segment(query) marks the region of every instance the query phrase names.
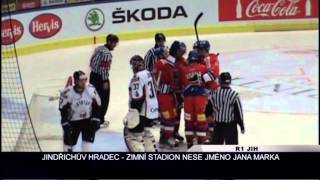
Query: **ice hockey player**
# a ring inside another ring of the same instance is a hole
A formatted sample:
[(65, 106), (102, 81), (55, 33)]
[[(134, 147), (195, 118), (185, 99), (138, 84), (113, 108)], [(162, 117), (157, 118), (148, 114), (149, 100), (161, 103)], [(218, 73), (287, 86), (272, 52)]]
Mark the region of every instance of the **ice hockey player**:
[(155, 72), (155, 78), (157, 86), (157, 93), (159, 104), (159, 108), (161, 115), (161, 122), (162, 128), (160, 134), (159, 146), (166, 147), (172, 148), (178, 145), (174, 136), (174, 128), (176, 120), (177, 115), (176, 108), (176, 100), (174, 92), (176, 84), (174, 80), (175, 78), (175, 63), (176, 59), (170, 55), (167, 48), (160, 48), (156, 50), (159, 59), (156, 63), (154, 68)]
[(169, 53), (170, 55), (176, 58), (175, 67), (175, 83), (176, 83), (174, 91), (175, 95), (176, 102), (177, 108), (176, 106), (177, 114), (177, 115), (174, 127), (174, 136), (179, 142), (183, 142), (185, 140), (184, 139), (179, 133), (180, 121), (181, 113), (183, 106), (183, 88), (181, 78), (182, 69), (186, 66), (187, 66), (187, 60), (183, 57), (186, 52), (186, 44), (180, 41), (174, 41), (172, 45), (171, 46)]
[(97, 47), (91, 57), (90, 62), (91, 73), (90, 74), (90, 82), (96, 89), (101, 99), (101, 118), (100, 116), (101, 122), (101, 127), (108, 127), (109, 125), (109, 121), (105, 121), (105, 116), (108, 109), (110, 96), (110, 88), (109, 73), (111, 68), (112, 60), (112, 55), (111, 51), (113, 51), (118, 44), (119, 40), (118, 36), (114, 34), (109, 34), (106, 38), (106, 44)]
[[(200, 61), (201, 62), (209, 69), (207, 70), (211, 70), (215, 76), (215, 77), (219, 77), (220, 73), (219, 61), (218, 58), (219, 54), (210, 53), (210, 45), (209, 41), (205, 40), (201, 40), (203, 41), (200, 41), (197, 47), (199, 55)], [(208, 82), (207, 84), (207, 88), (213, 91), (217, 90), (219, 86), (218, 79), (216, 81)]]
[(183, 74), (182, 78), (184, 90), (184, 105), (185, 131), (187, 143), (189, 149), (194, 143), (200, 144), (204, 144), (207, 139), (207, 134), (208, 126), (206, 118), (205, 113), (206, 106), (208, 102), (208, 94), (205, 85), (207, 83), (216, 80), (212, 72), (208, 71), (207, 67), (200, 62), (199, 55), (196, 51), (190, 51), (188, 57), (188, 65), (183, 70), (182, 74)]
[(72, 152), (73, 148), (76, 144), (80, 133), (82, 134), (82, 151), (86, 152), (91, 151), (91, 147), (94, 141), (96, 132), (100, 127), (100, 118), (99, 116), (101, 112), (101, 101), (99, 96), (95, 88), (91, 84), (87, 85), (87, 77), (83, 71), (76, 71), (73, 75), (75, 85), (66, 87), (61, 93), (60, 98), (59, 104), (59, 108), (61, 115), (61, 123), (63, 130), (64, 152)]
[(144, 60), (146, 69), (150, 71), (151, 72), (153, 72), (154, 64), (156, 63), (157, 59), (157, 57), (155, 51), (157, 48), (162, 47), (162, 48), (165, 47), (166, 38), (164, 34), (162, 33), (156, 33), (155, 36), (155, 44), (153, 48), (149, 49), (145, 56)]
[[(220, 73), (219, 61), (218, 58), (219, 54), (210, 53), (210, 45), (209, 41), (205, 40), (200, 40), (202, 41), (197, 41), (196, 48), (198, 51), (200, 57), (200, 61), (205, 65), (206, 65), (207, 69), (211, 71), (214, 75), (215, 77), (219, 77)], [(214, 81), (208, 82), (206, 86), (210, 93), (210, 94), (218, 89), (219, 85), (218, 79), (215, 80), (217, 81)], [(214, 129), (214, 123), (212, 117), (210, 116), (211, 117), (207, 117), (209, 129), (208, 127), (208, 136), (211, 137)]]
[[(158, 47), (160, 48), (156, 48), (154, 52), (156, 56), (157, 59), (166, 59), (169, 55), (169, 49), (166, 47)], [(165, 140), (164, 133), (165, 129), (164, 120), (160, 113), (160, 135), (159, 144), (161, 145), (166, 143)], [(157, 93), (157, 97), (158, 97), (159, 87), (158, 88), (159, 82), (156, 82), (155, 76), (156, 74), (156, 70), (155, 65), (154, 65), (152, 74), (154, 81)], [(160, 112), (160, 107), (159, 110)]]
[(124, 119), (125, 130), (126, 129), (128, 130), (125, 139), (128, 149), (132, 152), (157, 152), (157, 148), (156, 146), (154, 137), (151, 131), (152, 126), (155, 124), (159, 117), (158, 104), (154, 83), (150, 72), (146, 70), (143, 58), (138, 55), (134, 55), (130, 60), (130, 64), (134, 74), (130, 82), (129, 87), (129, 110), (127, 114)]

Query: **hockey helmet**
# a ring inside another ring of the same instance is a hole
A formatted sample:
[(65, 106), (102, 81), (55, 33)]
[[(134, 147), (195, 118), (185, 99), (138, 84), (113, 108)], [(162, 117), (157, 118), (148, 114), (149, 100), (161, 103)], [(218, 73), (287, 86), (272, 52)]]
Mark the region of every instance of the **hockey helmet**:
[(193, 46), (193, 50), (197, 50), (199, 46), (200, 41), (195, 41), (197, 42), (194, 42)]
[(83, 80), (87, 80), (87, 77), (83, 71), (79, 70), (77, 72), (76, 70), (73, 74), (73, 77), (74, 81)]
[(186, 46), (184, 42), (178, 41), (174, 41), (171, 46), (169, 52), (170, 55), (175, 56), (178, 50), (182, 49), (186, 49)]
[(192, 51), (189, 52), (188, 57), (188, 63), (197, 63), (199, 60), (199, 55), (197, 51), (192, 50)]
[(158, 59), (162, 59), (166, 58), (166, 55), (169, 51), (168, 47), (160, 47), (156, 48), (154, 52), (156, 56)]
[(210, 45), (211, 46), (209, 42), (210, 41), (205, 40), (201, 40), (200, 42), (199, 40), (198, 49), (204, 49), (208, 51), (209, 53), (210, 49)]

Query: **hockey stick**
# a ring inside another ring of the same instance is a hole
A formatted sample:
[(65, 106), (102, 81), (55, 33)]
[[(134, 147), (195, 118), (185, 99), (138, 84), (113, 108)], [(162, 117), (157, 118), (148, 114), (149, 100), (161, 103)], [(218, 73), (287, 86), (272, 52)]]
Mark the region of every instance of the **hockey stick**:
[[(194, 24), (195, 31), (196, 35), (197, 42), (199, 43), (200, 39), (199, 41), (199, 37), (197, 27), (198, 23), (200, 19), (203, 15), (203, 12), (201, 12), (196, 18)], [(194, 133), (195, 137), (197, 137), (196, 132), (195, 130)]]
[(197, 41), (199, 41), (199, 37), (197, 29), (197, 26), (200, 19), (203, 15), (203, 12), (201, 12), (196, 18), (194, 24), (195, 31), (196, 35)]

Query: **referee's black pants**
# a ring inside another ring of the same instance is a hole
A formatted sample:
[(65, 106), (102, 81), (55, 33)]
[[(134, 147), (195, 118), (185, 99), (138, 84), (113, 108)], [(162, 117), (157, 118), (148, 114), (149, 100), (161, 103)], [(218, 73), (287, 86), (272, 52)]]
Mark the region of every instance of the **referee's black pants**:
[(233, 122), (229, 122), (231, 123), (216, 123), (212, 136), (214, 136), (210, 139), (212, 139), (212, 144), (222, 144), (237, 145), (238, 143), (238, 136), (237, 123)]
[(107, 80), (109, 85), (108, 91), (107, 89), (106, 91), (103, 87), (104, 82), (103, 81), (101, 75), (97, 74), (98, 73), (91, 72), (90, 75), (90, 84), (92, 84), (96, 89), (101, 99), (101, 114), (100, 118), (101, 122), (102, 125), (105, 121), (105, 119), (104, 118), (108, 109), (109, 104), (110, 92), (110, 83), (109, 79)]

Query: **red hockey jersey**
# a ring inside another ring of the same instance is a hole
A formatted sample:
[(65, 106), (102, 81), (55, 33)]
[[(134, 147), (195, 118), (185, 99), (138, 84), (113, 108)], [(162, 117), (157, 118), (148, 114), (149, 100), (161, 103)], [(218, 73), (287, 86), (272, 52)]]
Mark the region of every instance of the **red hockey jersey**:
[(182, 57), (181, 59), (177, 59), (175, 65), (175, 81), (177, 89), (176, 90), (177, 93), (183, 92), (183, 83), (181, 78), (183, 75), (183, 70), (188, 64), (185, 58)]
[(158, 61), (156, 63), (154, 67), (155, 71), (155, 79), (157, 87), (158, 92), (162, 94), (170, 94), (174, 92), (177, 88), (175, 81), (175, 58), (171, 56), (170, 56), (166, 59), (161, 59)]
[(202, 64), (190, 64), (182, 69), (182, 82), (184, 90), (184, 96), (202, 96), (206, 95), (206, 91), (205, 84), (202, 80), (202, 76), (208, 72), (206, 71), (208, 71), (206, 66)]
[[(220, 72), (219, 62), (218, 57), (219, 54), (213, 54), (213, 53), (204, 59), (202, 63), (207, 67), (207, 69), (211, 71), (216, 78), (219, 78)], [(207, 83), (206, 87), (211, 90), (216, 90), (219, 86), (219, 85), (218, 81), (212, 81)]]

